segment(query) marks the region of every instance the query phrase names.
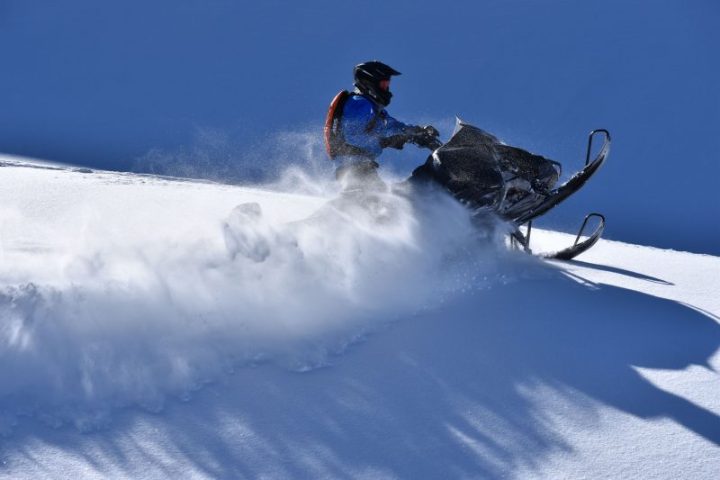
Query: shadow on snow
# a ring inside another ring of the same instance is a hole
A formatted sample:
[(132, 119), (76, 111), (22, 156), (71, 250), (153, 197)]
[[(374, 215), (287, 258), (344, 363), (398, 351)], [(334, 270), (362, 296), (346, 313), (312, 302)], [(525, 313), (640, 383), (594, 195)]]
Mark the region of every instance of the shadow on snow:
[(49, 460), (31, 455), (30, 446), (36, 440), (82, 457), (101, 474), (146, 472), (167, 476), (198, 474), (219, 478), (257, 478), (264, 475), (290, 478), (351, 477), (456, 478), (464, 475), (488, 478), (503, 477), (516, 468), (537, 468), (553, 452), (573, 450), (548, 416), (553, 408), (539, 405), (533, 391), (552, 391), (586, 418), (598, 423), (598, 403), (643, 419), (668, 419), (720, 446), (720, 416), (655, 386), (636, 372), (635, 367), (682, 369), (692, 364), (705, 365), (720, 345), (720, 324), (688, 306), (625, 289), (602, 285), (582, 285), (568, 278), (559, 267), (522, 260), (531, 278), (467, 295), (437, 311), (426, 312), (400, 322), (336, 359), (333, 367), (295, 374), (270, 365), (240, 369), (235, 375), (198, 393), (188, 404), (173, 402), (159, 416), (133, 410), (119, 412), (108, 430), (82, 435), (67, 428), (53, 430), (28, 423), (3, 440), (3, 461), (9, 453), (22, 457), (42, 474)]

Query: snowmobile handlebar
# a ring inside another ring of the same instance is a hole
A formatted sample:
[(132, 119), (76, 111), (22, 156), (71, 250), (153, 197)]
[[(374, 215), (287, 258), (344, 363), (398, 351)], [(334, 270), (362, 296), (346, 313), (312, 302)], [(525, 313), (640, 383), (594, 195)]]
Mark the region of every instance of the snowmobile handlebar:
[(422, 148), (426, 148), (433, 151), (440, 147), (444, 144), (437, 136), (426, 134), (422, 134), (411, 137), (410, 140), (411, 142)]
[(439, 138), (439, 131), (434, 127), (430, 125), (426, 125), (424, 126), (408, 126), (402, 136), (404, 137), (406, 142), (412, 143), (421, 148), (427, 148), (433, 151), (443, 145)]
[(416, 145), (421, 148), (426, 148), (433, 151), (442, 146), (444, 144), (440, 140), (434, 137), (422, 137), (418, 138), (410, 138), (410, 141)]
[(437, 138), (434, 138), (423, 147), (430, 149), (429, 150), (433, 151), (442, 146), (443, 146), (443, 142), (441, 141)]

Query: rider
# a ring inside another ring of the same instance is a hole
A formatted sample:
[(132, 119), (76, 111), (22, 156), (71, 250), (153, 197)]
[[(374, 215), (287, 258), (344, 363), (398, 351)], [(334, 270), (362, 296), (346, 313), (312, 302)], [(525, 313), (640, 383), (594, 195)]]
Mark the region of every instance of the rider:
[(330, 106), (325, 128), (326, 144), (330, 157), (339, 164), (335, 175), (347, 186), (355, 186), (385, 189), (385, 185), (379, 177), (377, 169), (380, 165), (375, 161), (385, 147), (402, 149), (405, 143), (410, 142), (422, 147), (435, 148), (439, 145), (439, 132), (432, 126), (419, 126), (407, 125), (391, 117), (384, 108), (389, 105), (392, 95), (390, 88), (391, 77), (401, 75), (398, 71), (387, 65), (378, 61), (370, 61), (357, 65), (354, 69), (354, 82), (355, 90), (351, 93), (344, 91), (337, 95)]

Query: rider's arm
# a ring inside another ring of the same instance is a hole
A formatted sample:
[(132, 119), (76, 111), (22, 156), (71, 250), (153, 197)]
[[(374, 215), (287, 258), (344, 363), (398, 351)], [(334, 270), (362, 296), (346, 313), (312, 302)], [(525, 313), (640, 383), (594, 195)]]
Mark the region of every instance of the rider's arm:
[(384, 112), (384, 128), (381, 136), (386, 138), (397, 135), (402, 135), (407, 133), (408, 129), (412, 127), (397, 120), (388, 114)]
[(383, 128), (380, 134), (381, 138), (380, 142), (381, 146), (399, 149), (402, 149), (405, 144), (412, 141), (419, 133), (424, 132), (424, 128), (403, 123), (390, 116), (385, 110), (382, 114), (383, 120)]
[(387, 139), (385, 142), (381, 141), (381, 145), (384, 144), (393, 148), (401, 148), (406, 142), (411, 142), (421, 147), (434, 149), (440, 145), (438, 138), (439, 133), (433, 126), (420, 126), (405, 124), (398, 121), (385, 112), (383, 112), (385, 119), (385, 131), (381, 136)]

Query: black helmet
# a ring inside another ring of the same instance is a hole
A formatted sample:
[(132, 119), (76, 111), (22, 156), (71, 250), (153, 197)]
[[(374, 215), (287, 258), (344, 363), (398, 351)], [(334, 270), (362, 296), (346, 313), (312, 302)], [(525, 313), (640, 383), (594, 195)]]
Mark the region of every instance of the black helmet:
[(379, 104), (386, 107), (390, 102), (392, 95), (389, 89), (389, 85), (385, 85), (383, 89), (380, 84), (381, 81), (389, 81), (391, 76), (401, 75), (400, 73), (391, 67), (379, 61), (369, 61), (355, 66), (354, 71), (354, 84), (361, 93), (369, 96)]

